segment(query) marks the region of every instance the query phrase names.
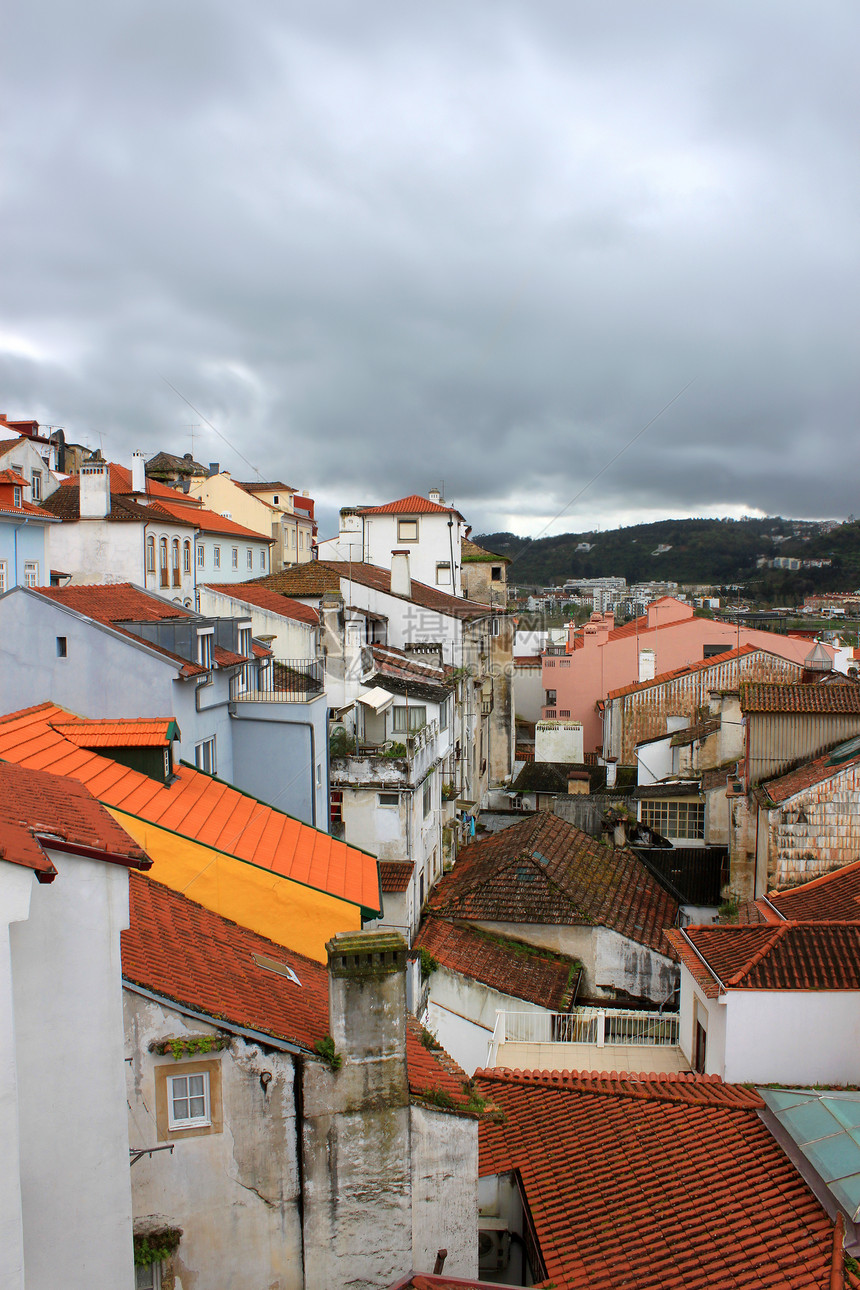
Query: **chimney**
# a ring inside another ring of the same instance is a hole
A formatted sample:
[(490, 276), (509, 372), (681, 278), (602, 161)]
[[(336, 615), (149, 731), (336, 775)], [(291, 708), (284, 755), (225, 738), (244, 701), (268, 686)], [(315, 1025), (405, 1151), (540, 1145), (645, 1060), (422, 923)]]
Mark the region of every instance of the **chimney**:
[(220, 462), (209, 462), (209, 476), (217, 476), (220, 472)]
[(650, 649), (642, 649), (639, 654), (639, 674), (638, 678), (640, 682), (648, 681), (654, 679), (656, 674), (656, 658), (655, 651)]
[(611, 757), (606, 759), (605, 765), (606, 773), (606, 788), (609, 789), (615, 788), (617, 780), (617, 758)]
[(344, 642), (343, 646), (344, 660), (345, 703), (354, 697), (360, 687), (360, 679), (363, 673), (362, 649), (364, 644), (365, 630), (365, 624), (363, 619), (347, 619), (344, 625)]
[(439, 504), (443, 504), (442, 492), (437, 488), (429, 490), (429, 500), (434, 503)]
[(394, 549), (391, 553), (391, 577), (390, 586), (391, 594), (411, 598), (411, 582), (409, 556), (409, 550)]
[(139, 451), (135, 451), (132, 455), (132, 466), (131, 471), (132, 489), (135, 494), (146, 493), (145, 455)]
[(110, 482), (108, 465), (103, 462), (91, 462), (81, 466), (79, 478), (80, 519), (103, 519), (108, 515), (110, 508)]
[(378, 1094), (384, 1093), (390, 1106), (392, 1083), (398, 1084), (405, 1103), (408, 1099), (406, 1080), (406, 943), (398, 933), (383, 931), (353, 931), (337, 934), (327, 945), (329, 988), (329, 1028), (336, 1052), (343, 1055), (345, 1065), (359, 1062), (363, 1094), (369, 1104), (375, 1102), (369, 1085), (379, 1082)]

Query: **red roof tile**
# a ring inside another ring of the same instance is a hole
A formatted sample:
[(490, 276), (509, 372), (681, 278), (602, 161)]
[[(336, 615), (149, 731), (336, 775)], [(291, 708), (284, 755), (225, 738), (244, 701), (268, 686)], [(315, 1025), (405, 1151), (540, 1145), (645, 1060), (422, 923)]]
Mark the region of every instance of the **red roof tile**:
[(380, 861), (379, 868), (381, 889), (383, 893), (401, 893), (407, 891), (414, 872), (414, 861)]
[(860, 922), (799, 923), (786, 921), (774, 924), (719, 925), (695, 926), (666, 933), (682, 961), (709, 997), (714, 998), (728, 989), (829, 991), (860, 990)]
[(203, 532), (254, 540), (258, 542), (271, 544), (274, 540), (271, 536), (262, 534), (239, 524), (204, 507), (191, 508), (181, 502), (169, 501), (160, 498), (151, 504), (150, 510), (162, 513), (182, 522), (191, 524)]
[[(546, 1284), (565, 1290), (821, 1290), (830, 1285), (835, 1227), (757, 1114), (763, 1102), (755, 1091), (700, 1076), (640, 1076), (496, 1071), (476, 1073), (478, 1087), (504, 1114), (483, 1119), (480, 1129), (480, 1175), (487, 1176), (518, 1170), (546, 1271)], [(835, 1254), (842, 1273), (841, 1240)]]
[(163, 747), (177, 736), (173, 718), (152, 719), (148, 718), (122, 719), (88, 719), (76, 717), (66, 722), (58, 721), (52, 723), (53, 729), (78, 747), (93, 749), (100, 747), (110, 748), (127, 747)]
[(663, 954), (669, 954), (662, 930), (677, 923), (679, 907), (630, 849), (609, 849), (555, 815), (540, 813), (463, 849), (452, 872), (442, 877), (430, 897), (429, 908), (434, 913), (451, 919), (532, 924), (601, 925)]
[[(291, 566), (279, 572), (256, 580), (256, 584), (293, 596), (316, 597), (331, 591), (341, 592), (341, 583), (350, 581), (392, 595), (390, 584), (390, 570), (370, 564), (320, 560)], [(453, 596), (421, 583), (412, 578), (410, 597), (395, 597), (446, 615), (463, 619), (476, 619), (489, 617), (488, 607)]]
[(745, 645), (738, 649), (727, 649), (724, 653), (710, 657), (700, 662), (688, 664), (658, 675), (652, 679), (633, 683), (610, 691), (607, 695), (607, 701), (657, 686), (682, 676), (695, 674), (714, 666), (755, 653), (768, 654), (769, 652), (752, 645)]
[(358, 513), (362, 515), (399, 514), (424, 514), (431, 513), (448, 515), (453, 514), (463, 518), (459, 511), (452, 506), (438, 504), (423, 496), (413, 494), (383, 505), (359, 508)]
[(0, 761), (0, 859), (32, 869), (42, 876), (40, 880), (50, 880), (57, 872), (38, 841), (60, 850), (82, 848), (89, 852), (103, 853), (104, 860), (115, 859), (126, 865), (149, 869), (151, 862), (135, 841), (122, 829), (83, 785), (69, 782), (64, 777)]
[(0, 506), (0, 513), (20, 516), (22, 513), (35, 518), (54, 521), (58, 518), (50, 512), (27, 501), (22, 501), (21, 507), (8, 507)]
[(834, 762), (834, 750), (832, 749), (820, 756), (785, 774), (762, 784), (761, 791), (774, 803), (783, 803), (798, 793), (837, 776), (855, 767), (860, 757), (860, 751), (855, 756)]
[(4, 469), (0, 471), (0, 484), (9, 484), (24, 487), (29, 486), (29, 481), (17, 471), (12, 469)]
[(224, 854), (231, 855), (283, 877), (320, 890), (366, 909), (371, 916), (380, 910), (379, 878), (376, 858), (284, 814), (225, 783), (184, 764), (177, 768), (174, 781), (167, 786), (95, 752), (79, 748), (53, 727), (55, 722), (67, 724), (71, 714), (50, 703), (0, 718), (0, 759), (54, 772), (85, 784), (96, 798), (108, 806), (194, 840)]
[(533, 947), (515, 939), (491, 934), (461, 923), (457, 924), (432, 916), (426, 918), (413, 943), (413, 950), (425, 949), (445, 968), (482, 983), (502, 993), (557, 1011), (566, 1011), (570, 1005), (573, 985), (580, 965), (570, 957), (549, 952), (542, 954)]
[(93, 585), (89, 584), (59, 587), (41, 587), (36, 589), (40, 595), (63, 604), (92, 619), (110, 625), (125, 622), (154, 621), (192, 616), (189, 610), (145, 591), (129, 583), (119, 583), (104, 585)]
[[(120, 495), (133, 495), (135, 491), (132, 485), (132, 473), (129, 468), (121, 464), (111, 462), (109, 466), (110, 478), (110, 493)], [(177, 490), (147, 476), (145, 476), (145, 492), (149, 497), (166, 499), (170, 501), (175, 501), (177, 496)], [(79, 476), (72, 476), (67, 480), (62, 481), (64, 486), (78, 483)], [(194, 499), (189, 497), (189, 506), (193, 508), (200, 504)]]
[[(775, 907), (778, 913), (771, 912), (771, 918), (776, 921), (780, 916), (785, 919), (806, 922), (854, 921), (860, 918), (860, 860), (792, 889), (768, 893), (767, 902), (761, 903)], [(767, 918), (767, 907), (763, 913)]]
[(860, 714), (860, 684), (836, 685), (807, 684), (797, 683), (787, 684), (756, 682), (747, 682), (740, 687), (740, 704), (743, 712), (753, 712), (803, 714)]
[[(123, 977), (126, 981), (211, 1016), (216, 1026), (220, 1020), (288, 1041), (310, 1052), (329, 1030), (328, 974), (325, 967), (207, 909), (159, 883), (133, 875), (130, 884), (130, 926), (121, 933)], [(465, 1073), (443, 1050), (424, 1047), (421, 1026), (411, 1017), (407, 1019), (406, 1047), (410, 1093), (417, 1098), (440, 1092), (448, 1095), (456, 1106), (463, 1106), (468, 1098)], [(259, 963), (260, 958), (287, 967), (299, 981)]]
[(299, 621), (315, 627), (319, 626), (319, 613), (311, 607), (289, 597), (255, 583), (233, 584), (211, 584), (204, 584), (208, 590), (227, 596), (241, 603), (258, 607), (273, 613)]

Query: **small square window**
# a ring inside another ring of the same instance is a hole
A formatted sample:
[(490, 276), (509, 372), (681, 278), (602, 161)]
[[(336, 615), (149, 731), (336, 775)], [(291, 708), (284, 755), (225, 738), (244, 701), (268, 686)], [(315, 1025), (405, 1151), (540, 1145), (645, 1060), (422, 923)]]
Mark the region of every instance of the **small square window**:
[(395, 792), (380, 792), (378, 795), (378, 805), (381, 807), (399, 807), (399, 794)]
[(500, 581), (502, 576), (501, 566), (491, 566), (491, 580), (496, 581)]
[(56, 655), (60, 658), (67, 658), (67, 638), (64, 636), (56, 636)]
[(418, 542), (418, 521), (414, 519), (409, 520), (403, 519), (398, 521), (398, 542)]
[(38, 562), (30, 561), (24, 562), (24, 584), (28, 587), (36, 587), (38, 583), (39, 569)]
[(168, 1092), (168, 1129), (178, 1129), (200, 1127), (211, 1125), (209, 1086), (209, 1075), (207, 1071), (195, 1074), (169, 1076), (167, 1080)]
[(21, 486), (15, 485), (13, 491), (13, 503), (14, 507), (19, 508), (22, 506), (22, 491)]

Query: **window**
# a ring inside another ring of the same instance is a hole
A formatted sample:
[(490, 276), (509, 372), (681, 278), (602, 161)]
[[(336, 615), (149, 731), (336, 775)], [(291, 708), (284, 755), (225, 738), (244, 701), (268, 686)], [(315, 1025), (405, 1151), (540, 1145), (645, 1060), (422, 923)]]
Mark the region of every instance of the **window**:
[(557, 701), (557, 691), (554, 689), (545, 689), (545, 706), (554, 706)]
[(238, 548), (234, 547), (232, 549), (232, 570), (238, 570), (238, 566), (239, 562), (238, 557), (239, 555)]
[(33, 470), (31, 478), (32, 484), (32, 498), (33, 502), (37, 502), (41, 500), (42, 496), (42, 472)]
[(449, 700), (446, 698), (440, 706), (439, 713), (439, 730), (445, 730), (448, 728), (449, 714)]
[(197, 644), (198, 648), (197, 650), (198, 662), (202, 667), (211, 668), (212, 664), (212, 655), (213, 633), (212, 628), (207, 631), (198, 630)]
[(201, 742), (195, 745), (195, 766), (204, 772), (212, 775), (216, 774), (216, 741), (214, 735), (212, 738)]
[(150, 535), (147, 539), (146, 546), (146, 572), (155, 574), (155, 541), (154, 536)]
[(168, 550), (166, 536), (160, 539), (160, 584), (163, 589), (169, 585), (168, 570)]
[(289, 530), (290, 546), (295, 548), (296, 542), (296, 537), (295, 530), (291, 529)]
[(381, 807), (399, 807), (399, 794), (395, 792), (378, 792), (378, 805)]
[(252, 657), (252, 628), (248, 627), (243, 627), (239, 629), (239, 653), (246, 657)]
[(183, 547), (183, 572), (190, 575), (191, 569), (191, 544), (189, 540), (185, 540)]
[(687, 800), (644, 800), (641, 805), (641, 822), (653, 828), (668, 838), (685, 838), (704, 839), (704, 804), (694, 799)]
[(249, 548), (246, 553), (246, 558), (247, 568), (252, 571), (253, 567), (253, 551)]
[(501, 566), (491, 566), (491, 580), (496, 581), (500, 581), (502, 576)]
[(303, 537), (304, 539), (303, 531), (299, 530), (298, 533), (298, 548), (303, 550)]
[(15, 485), (13, 491), (13, 504), (16, 508), (20, 508), (22, 505), (22, 490), (19, 485)]
[(161, 1262), (155, 1262), (135, 1266), (135, 1290), (160, 1290), (162, 1282)]
[(56, 636), (56, 654), (58, 658), (67, 658), (67, 638), (64, 636)]
[(220, 546), (215, 545), (213, 549), (213, 565), (215, 569), (220, 569), (220, 563), (221, 551)]
[(422, 728), (426, 723), (426, 706), (411, 705), (407, 707), (402, 705), (393, 707), (393, 731), (400, 732), (415, 731)]
[(728, 651), (732, 648), (730, 644), (724, 643), (718, 644), (705, 644), (703, 648), (703, 659), (712, 658)]
[(168, 1127), (172, 1129), (206, 1126), (210, 1124), (210, 1116), (209, 1077), (207, 1071), (195, 1074), (168, 1076)]
[(408, 520), (402, 519), (398, 521), (398, 542), (418, 542), (418, 521), (414, 519)]
[(559, 709), (558, 714), (559, 718), (570, 718), (571, 714), (570, 710)]
[(0, 594), (4, 594), (7, 589), (7, 564), (5, 560), (1, 560), (0, 563)]
[(39, 573), (39, 567), (38, 562), (32, 561), (26, 561), (24, 564), (24, 585), (27, 587), (35, 587), (38, 585)]
[(172, 579), (174, 588), (180, 586), (181, 581), (180, 566), (180, 544), (178, 539), (174, 539), (172, 543)]
[(437, 585), (450, 585), (451, 581), (451, 567), (450, 562), (437, 562), (436, 567), (436, 581)]
[(260, 568), (265, 572), (267, 565), (267, 553), (265, 549), (260, 551)]
[(432, 797), (433, 777), (431, 773), (425, 781), (423, 789), (423, 814), (425, 818), (429, 815), (432, 808)]
[(490, 623), (490, 635), (493, 637), (497, 637), (500, 635), (501, 619), (496, 616), (491, 618)]
[(198, 544), (197, 549), (197, 564), (198, 568), (203, 568), (205, 565), (205, 546), (202, 544)]
[(279, 495), (275, 494), (274, 496), (273, 494), (273, 504), (278, 506), (279, 502)]

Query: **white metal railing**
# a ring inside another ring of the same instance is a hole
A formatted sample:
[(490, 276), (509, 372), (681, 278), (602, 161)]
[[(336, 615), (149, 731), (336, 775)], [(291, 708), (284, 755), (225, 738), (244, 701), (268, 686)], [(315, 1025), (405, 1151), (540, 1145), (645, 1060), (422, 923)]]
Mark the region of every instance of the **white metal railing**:
[(498, 1011), (493, 1038), (496, 1048), (502, 1043), (582, 1043), (599, 1047), (617, 1045), (677, 1046), (679, 1041), (679, 1019), (677, 1014), (582, 1007), (568, 1013), (543, 1013)]

